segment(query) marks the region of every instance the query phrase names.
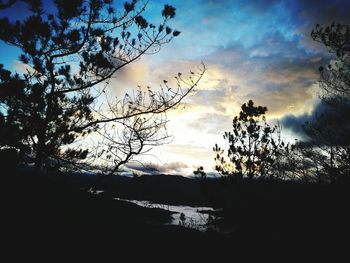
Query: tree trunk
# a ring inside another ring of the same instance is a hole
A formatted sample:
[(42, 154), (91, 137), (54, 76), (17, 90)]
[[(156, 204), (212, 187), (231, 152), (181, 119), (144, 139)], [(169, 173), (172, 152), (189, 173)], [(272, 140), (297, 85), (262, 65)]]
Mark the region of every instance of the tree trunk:
[(49, 122), (51, 121), (52, 117), (52, 107), (53, 99), (55, 88), (55, 77), (52, 64), (53, 58), (51, 58), (46, 62), (48, 63), (48, 67), (50, 67), (50, 78), (51, 88), (47, 98), (47, 105), (45, 117), (38, 133), (38, 142), (36, 151), (35, 170), (36, 172), (40, 172), (42, 168), (44, 159), (45, 157), (45, 142), (46, 132), (48, 129)]
[(36, 150), (35, 162), (34, 169), (36, 173), (40, 173), (42, 168), (44, 155), (43, 153), (44, 151), (45, 137), (45, 133), (42, 131), (40, 131), (38, 135), (38, 142)]

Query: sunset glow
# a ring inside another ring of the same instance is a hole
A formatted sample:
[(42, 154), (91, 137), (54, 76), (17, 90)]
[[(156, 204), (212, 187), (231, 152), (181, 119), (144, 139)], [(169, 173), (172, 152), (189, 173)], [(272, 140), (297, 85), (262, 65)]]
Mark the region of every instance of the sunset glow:
[[(185, 100), (185, 107), (181, 106), (168, 114), (169, 119), (168, 130), (173, 137), (171, 143), (154, 148), (148, 155), (139, 158), (144, 164), (158, 167), (161, 172), (190, 175), (195, 168), (202, 164), (208, 171), (213, 171), (213, 155), (212, 148), (215, 143), (221, 143), (223, 131), (230, 130), (232, 118), (238, 113), (241, 105), (251, 99), (258, 105), (267, 106), (269, 121), (282, 123), (285, 138), (290, 141), (300, 137), (285, 119), (288, 116), (304, 116), (312, 113), (318, 102), (318, 68), (330, 61), (331, 56), (323, 46), (311, 40), (310, 33), (316, 24), (329, 24), (335, 16), (340, 23), (349, 23), (349, 2), (343, 1), (341, 6), (334, 1), (320, 1), (315, 6), (309, 1), (280, 1), (274, 0), (252, 1), (197, 1), (193, 0), (179, 1), (156, 1), (150, 0), (145, 15), (152, 21), (157, 19), (159, 11), (166, 3), (176, 6), (176, 18), (171, 24), (181, 31), (181, 35), (162, 48), (159, 53), (151, 56), (144, 56), (137, 62), (118, 72), (109, 85), (109, 90), (118, 97), (138, 86), (149, 86), (157, 88), (164, 79), (171, 80), (179, 71), (185, 75), (199, 67), (202, 60), (208, 69), (196, 90)], [(11, 69), (23, 71), (23, 66), (17, 60), (19, 53), (17, 49), (0, 42), (2, 53), (2, 62)], [(23, 3), (18, 3), (13, 15), (13, 19), (25, 14)]]

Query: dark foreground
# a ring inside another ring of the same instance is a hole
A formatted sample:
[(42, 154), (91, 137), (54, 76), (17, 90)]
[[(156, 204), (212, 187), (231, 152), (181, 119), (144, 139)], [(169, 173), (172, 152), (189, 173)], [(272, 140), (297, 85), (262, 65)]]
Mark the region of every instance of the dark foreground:
[[(350, 225), (349, 208), (350, 193), (348, 184), (340, 184), (328, 186), (277, 183), (273, 182), (246, 182), (240, 185), (238, 194), (233, 194), (235, 187), (214, 180), (203, 186), (193, 180), (178, 178), (178, 183), (189, 185), (188, 189), (181, 194), (180, 188), (177, 196), (174, 191), (173, 202), (184, 203), (183, 196), (188, 195), (191, 204), (208, 203), (218, 206), (226, 206), (223, 220), (217, 222), (220, 227), (229, 231), (225, 234), (209, 231), (204, 233), (177, 226), (163, 225), (170, 221), (170, 212), (159, 209), (144, 208), (125, 202), (113, 200), (111, 194), (93, 195), (84, 191), (79, 183), (73, 183), (69, 180), (57, 180), (49, 176), (39, 176), (28, 173), (12, 173), (3, 174), (1, 219), (2, 229), (3, 251), (10, 253), (12, 258), (20, 256), (42, 256), (48, 253), (50, 258), (63, 257), (72, 253), (80, 259), (96, 256), (101, 258), (107, 255), (117, 259), (122, 256), (137, 257), (146, 260), (165, 254), (169, 259), (174, 257), (186, 259), (189, 255), (198, 259), (212, 257), (218, 262), (230, 262), (239, 257), (253, 258), (276, 257), (283, 262), (287, 259), (295, 258), (299, 263), (300, 256), (306, 254), (312, 259), (329, 257), (332, 261), (341, 256), (350, 258)], [(157, 177), (151, 179), (131, 179), (118, 185), (130, 190), (129, 198), (134, 196), (141, 198), (140, 192), (159, 200), (159, 195), (150, 193), (162, 187), (169, 188), (169, 180), (160, 176), (156, 185)], [(168, 194), (165, 199), (170, 204), (173, 198)], [(189, 189), (192, 187), (195, 194), (191, 195)]]

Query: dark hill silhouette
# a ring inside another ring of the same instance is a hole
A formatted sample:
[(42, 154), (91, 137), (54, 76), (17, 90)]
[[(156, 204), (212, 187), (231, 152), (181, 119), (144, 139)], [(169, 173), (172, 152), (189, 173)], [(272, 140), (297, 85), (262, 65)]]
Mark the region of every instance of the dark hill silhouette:
[(52, 180), (72, 186), (72, 187), (86, 189), (92, 188), (95, 190), (105, 190), (112, 193), (113, 196), (126, 199), (147, 200), (159, 203), (178, 205), (187, 205), (198, 206), (209, 205), (205, 201), (201, 191), (201, 188), (197, 181), (191, 178), (175, 175), (166, 175), (162, 174), (158, 175), (145, 175), (135, 178), (124, 176), (103, 176), (86, 175), (82, 174), (69, 174), (62, 176), (53, 176)]
[[(193, 205), (200, 206), (204, 204), (203, 196), (201, 194), (199, 185), (195, 180), (181, 176), (165, 175), (154, 175), (150, 176), (142, 176), (138, 178), (126, 178), (124, 177), (114, 178), (115, 182), (113, 185), (115, 186), (115, 192), (119, 197), (128, 199), (147, 200), (159, 203), (180, 205)], [(108, 180), (105, 181), (108, 185)]]
[[(101, 187), (105, 184), (109, 186), (106, 190), (115, 191), (122, 189), (117, 195), (132, 199), (147, 199), (159, 202), (164, 195), (163, 203), (203, 204), (203, 200), (209, 204), (210, 202), (223, 205), (225, 218), (216, 223), (228, 233), (202, 232), (177, 226), (164, 225), (170, 218), (171, 212), (159, 209), (143, 208), (136, 205), (111, 199), (114, 194), (93, 195), (81, 189), (98, 179), (92, 176), (52, 175), (38, 175), (28, 172), (12, 173), (2, 175), (2, 194), (4, 202), (2, 209), (2, 237), (6, 242), (6, 246), (17, 249), (30, 248), (35, 251), (38, 247), (42, 250), (50, 249), (63, 254), (68, 251), (85, 251), (85, 256), (94, 251), (118, 251), (119, 255), (128, 251), (146, 251), (146, 254), (131, 252), (131, 255), (151, 258), (150, 251), (158, 255), (163, 252), (179, 254), (189, 251), (191, 255), (201, 258), (214, 254), (217, 261), (220, 256), (228, 255), (235, 259), (240, 255), (246, 256), (281, 255), (299, 255), (303, 252), (308, 252), (314, 257), (336, 251), (345, 252), (347, 244), (346, 239), (350, 233), (348, 209), (350, 191), (347, 183), (326, 185), (289, 182), (281, 182), (269, 180), (243, 180), (238, 188), (232, 183), (216, 179), (204, 181), (169, 175), (147, 176), (137, 178), (111, 177), (113, 182), (102, 182)], [(212, 194), (205, 196), (206, 191)]]

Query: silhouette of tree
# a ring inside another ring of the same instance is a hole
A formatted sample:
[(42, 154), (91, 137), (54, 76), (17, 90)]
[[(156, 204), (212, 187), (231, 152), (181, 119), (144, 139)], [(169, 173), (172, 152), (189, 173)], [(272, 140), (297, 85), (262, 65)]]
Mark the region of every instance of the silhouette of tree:
[(317, 177), (323, 181), (333, 181), (348, 175), (350, 170), (350, 143), (348, 136), (350, 129), (349, 123), (350, 109), (350, 81), (349, 77), (350, 71), (350, 28), (346, 25), (332, 23), (330, 26), (324, 27), (317, 25), (315, 29), (311, 32), (311, 37), (316, 41), (325, 45), (329, 52), (335, 54), (335, 59), (330, 62), (326, 67), (321, 66), (319, 69), (321, 79), (319, 83), (322, 90), (321, 96), (322, 102), (326, 106), (326, 110), (316, 116), (312, 122), (305, 123), (303, 127), (305, 132), (311, 139), (302, 147), (310, 148), (307, 153), (314, 162)]
[[(318, 115), (310, 122), (305, 123), (303, 126), (305, 133), (309, 136), (309, 141), (305, 142), (303, 148), (313, 148), (307, 151), (309, 155), (312, 150), (312, 154), (314, 162), (317, 167), (317, 177), (323, 181), (333, 181), (345, 176), (350, 172), (350, 160), (350, 141), (348, 135), (350, 131), (349, 119), (350, 113), (350, 103), (345, 101), (346, 100), (336, 98), (337, 103), (327, 104), (326, 111)], [(327, 103), (331, 100), (328, 96)], [(340, 104), (340, 102), (346, 102), (346, 104)]]
[(205, 179), (206, 177), (206, 172), (204, 170), (203, 166), (201, 166), (196, 169), (198, 170), (193, 171), (195, 177), (201, 179)]
[(335, 54), (336, 58), (326, 67), (321, 66), (319, 69), (321, 77), (320, 85), (324, 92), (323, 97), (325, 100), (328, 96), (334, 99), (336, 97), (341, 98), (346, 97), (348, 100), (350, 96), (350, 80), (349, 76), (350, 72), (350, 29), (348, 25), (345, 25), (332, 23), (330, 26), (324, 27), (317, 25), (315, 29), (311, 32), (311, 37), (316, 41), (325, 45), (329, 52)]
[[(30, 106), (29, 99), (35, 99), (35, 94), (26, 94), (24, 87), (25, 87), (24, 81), (20, 78), (18, 74), (11, 76), (11, 72), (3, 68), (3, 65), (0, 65), (0, 101), (1, 105), (0, 116), (0, 146), (11, 146), (20, 150), (20, 153), (25, 153), (31, 150), (27, 145), (29, 138), (30, 140), (31, 131), (33, 124), (30, 120), (30, 118), (35, 118), (35, 115), (29, 116), (32, 112)], [(23, 103), (19, 103), (20, 100)]]
[(112, 128), (107, 124), (100, 130), (98, 132), (102, 137), (104, 139), (96, 141), (96, 156), (105, 163), (105, 172), (112, 174), (119, 172), (122, 166), (131, 161), (137, 156), (149, 152), (153, 146), (157, 146), (167, 142), (167, 140), (170, 136), (166, 133), (163, 133), (162, 130), (166, 131), (165, 127), (166, 121), (156, 116), (152, 115), (147, 117), (134, 117), (121, 120), (119, 127), (113, 124)]
[[(146, 9), (146, 5), (136, 0), (125, 2), (121, 8), (116, 8), (111, 0), (68, 1), (54, 0), (55, 9), (48, 11), (43, 8), (41, 0), (27, 0), (30, 15), (21, 21), (12, 22), (6, 17), (0, 18), (0, 40), (21, 50), (20, 61), (25, 65), (26, 73), (19, 74), (0, 68), (0, 101), (1, 111), (0, 120), (1, 130), (5, 135), (1, 140), (1, 146), (18, 149), (20, 155), (34, 158), (36, 170), (41, 170), (44, 165), (51, 165), (55, 162), (69, 164), (88, 157), (88, 148), (77, 147), (76, 140), (98, 131), (102, 134), (104, 125), (112, 122), (123, 127), (126, 135), (121, 138), (121, 144), (131, 149), (126, 155), (140, 154), (139, 147), (143, 148), (146, 141), (162, 139), (156, 135), (160, 127), (166, 125), (165, 113), (179, 104), (197, 84), (204, 72), (204, 65), (198, 74), (194, 73), (188, 80), (178, 79), (178, 87), (173, 90), (169, 88), (156, 91), (150, 88), (145, 92), (139, 92), (138, 96), (108, 101), (109, 108), (105, 111), (100, 104), (111, 79), (117, 71), (140, 59), (142, 55), (157, 53), (163, 44), (168, 43), (181, 32), (169, 28), (168, 23), (175, 15), (175, 8), (169, 5), (164, 5), (161, 22), (157, 25), (148, 22), (142, 15)], [(131, 159), (122, 157), (117, 159), (116, 166)], [(119, 147), (118, 138), (110, 140)], [(12, 6), (12, 0), (5, 5), (1, 2), (4, 7)]]
[[(167, 81), (164, 82), (160, 91), (155, 94), (148, 86), (147, 97), (142, 90), (138, 90), (133, 96), (126, 94), (123, 100), (119, 104), (108, 103), (108, 108), (110, 116), (116, 117), (121, 114), (131, 116), (128, 118), (119, 119), (111, 123), (109, 122), (100, 125), (101, 129), (98, 132), (103, 140), (98, 140), (95, 145), (96, 151), (94, 155), (100, 160), (102, 159), (107, 172), (110, 174), (118, 173), (123, 165), (132, 161), (137, 161), (135, 158), (147, 153), (154, 147), (171, 141), (171, 136), (167, 133), (166, 125), (168, 121), (166, 113), (168, 109), (176, 107), (181, 101), (197, 84), (204, 72), (205, 67), (203, 63), (203, 68), (196, 73), (191, 71), (190, 77), (185, 79), (180, 72), (175, 78), (178, 88), (174, 90), (168, 86)], [(145, 114), (138, 114), (141, 108)], [(184, 89), (180, 87), (186, 86), (190, 88)], [(109, 97), (105, 99), (109, 102)], [(154, 107), (157, 103), (158, 106)]]
[(217, 145), (213, 148), (216, 154), (215, 158), (217, 171), (224, 175), (236, 175), (238, 178), (247, 176), (249, 178), (261, 176), (273, 175), (273, 171), (270, 170), (283, 150), (288, 146), (281, 140), (280, 129), (278, 125), (271, 127), (266, 121), (265, 114), (268, 108), (260, 106), (255, 106), (251, 99), (247, 104), (243, 104), (239, 115), (234, 117), (233, 122), (233, 128), (232, 132), (224, 132), (224, 138), (229, 142), (229, 147), (227, 153), (229, 160), (227, 161), (224, 156), (224, 150)]
[(285, 153), (279, 164), (280, 168), (281, 175), (279, 177), (284, 180), (291, 180), (307, 182), (325, 182), (325, 179), (320, 171), (322, 170), (322, 165), (325, 161), (325, 157), (319, 150), (311, 146), (310, 142), (296, 141)]

